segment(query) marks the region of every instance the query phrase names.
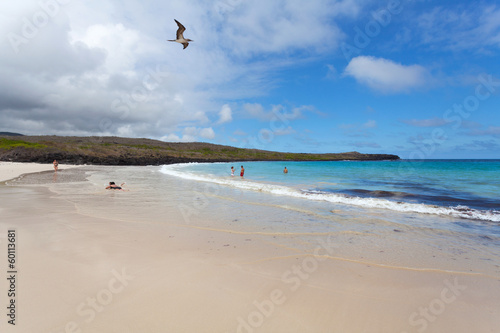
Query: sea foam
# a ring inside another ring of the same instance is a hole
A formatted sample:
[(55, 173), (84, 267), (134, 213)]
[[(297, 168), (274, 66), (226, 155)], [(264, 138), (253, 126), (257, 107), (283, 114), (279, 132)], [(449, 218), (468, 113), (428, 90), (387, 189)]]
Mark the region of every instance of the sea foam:
[(309, 200), (323, 201), (338, 204), (350, 205), (365, 208), (390, 210), (405, 213), (411, 213), (430, 214), (460, 218), (496, 222), (500, 222), (500, 211), (492, 210), (484, 210), (474, 209), (461, 205), (450, 207), (408, 202), (395, 201), (379, 198), (361, 197), (338, 193), (334, 193), (307, 189), (298, 189), (282, 185), (256, 182), (241, 178), (239, 176), (231, 177), (232, 176), (224, 177), (194, 173), (182, 169), (182, 165), (163, 165), (160, 170), (161, 173), (186, 179), (219, 184), (225, 186), (240, 189), (267, 193), (276, 195), (294, 197)]

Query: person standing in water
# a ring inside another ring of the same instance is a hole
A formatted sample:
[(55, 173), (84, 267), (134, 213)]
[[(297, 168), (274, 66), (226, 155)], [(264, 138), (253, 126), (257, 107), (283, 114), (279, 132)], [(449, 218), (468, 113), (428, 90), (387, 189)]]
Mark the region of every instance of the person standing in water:
[(287, 166), (286, 168), (285, 166), (283, 171), (285, 175), (286, 173), (287, 175), (288, 171)]
[(234, 172), (235, 172), (234, 166), (231, 166), (231, 176), (234, 176)]
[(54, 160), (53, 162), (54, 170), (57, 171), (58, 171), (58, 164), (57, 160)]
[(241, 166), (240, 176), (243, 177), (244, 175), (245, 170), (243, 166)]

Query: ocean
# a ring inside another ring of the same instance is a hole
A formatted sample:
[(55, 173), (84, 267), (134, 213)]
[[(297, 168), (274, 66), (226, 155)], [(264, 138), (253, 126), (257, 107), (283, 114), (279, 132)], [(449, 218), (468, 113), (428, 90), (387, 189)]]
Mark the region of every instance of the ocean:
[[(411, 212), (458, 217), (466, 219), (500, 222), (500, 160), (440, 160), (408, 161), (338, 161), (316, 162), (251, 162), (243, 163), (245, 167), (244, 180), (239, 177), (241, 163), (189, 164), (163, 166), (161, 172), (167, 174), (198, 181), (210, 182), (241, 189), (264, 192), (277, 195), (327, 202), (334, 204), (345, 204), (363, 208), (376, 208), (402, 212)], [(230, 177), (230, 166), (235, 166), (237, 177)], [(286, 174), (282, 171), (286, 167), (290, 171)]]
[[(396, 161), (275, 162), (199, 163), (138, 167), (86, 166), (82, 168), (63, 170), (56, 175), (52, 172), (24, 176), (8, 183), (41, 186), (48, 186), (55, 196), (73, 203), (80, 214), (144, 224), (173, 224), (225, 233), (240, 233), (300, 252), (312, 252), (320, 238), (328, 237), (335, 241), (337, 258), (408, 269), (432, 269), (500, 276), (500, 160), (441, 160), (407, 161)], [(109, 181), (123, 183), (126, 191), (104, 190)], [(245, 169), (244, 177), (239, 176), (241, 164)], [(235, 176), (231, 176), (230, 166), (235, 166)], [(290, 172), (283, 173), (285, 165)]]

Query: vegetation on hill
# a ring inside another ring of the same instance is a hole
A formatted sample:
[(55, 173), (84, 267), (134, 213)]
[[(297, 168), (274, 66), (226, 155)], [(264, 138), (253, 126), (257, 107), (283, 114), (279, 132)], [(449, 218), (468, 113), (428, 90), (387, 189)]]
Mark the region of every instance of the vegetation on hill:
[(0, 138), (0, 149), (9, 150), (19, 147), (30, 148), (38, 149), (47, 147), (46, 145), (18, 140), (13, 140), (5, 138)]
[(49, 136), (25, 136), (13, 138), (8, 136), (0, 137), (0, 160), (7, 161), (49, 163), (56, 159), (61, 163), (80, 164), (121, 165), (155, 165), (188, 162), (254, 161), (261, 160), (292, 161), (359, 160), (398, 160), (399, 156), (384, 154), (363, 154), (356, 152), (320, 154), (292, 153), (286, 153), (253, 149), (246, 149), (206, 143), (180, 143), (166, 142), (148, 139), (140, 139), (113, 137), (71, 137)]

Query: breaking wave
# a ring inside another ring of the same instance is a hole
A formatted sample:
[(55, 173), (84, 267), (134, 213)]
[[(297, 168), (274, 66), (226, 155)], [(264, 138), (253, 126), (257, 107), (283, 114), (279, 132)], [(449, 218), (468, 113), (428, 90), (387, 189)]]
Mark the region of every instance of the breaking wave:
[[(487, 210), (470, 208), (466, 205), (458, 204), (455, 206), (442, 206), (424, 203), (416, 203), (404, 201), (405, 196), (398, 193), (394, 195), (390, 192), (382, 191), (374, 191), (374, 196), (370, 196), (365, 192), (363, 196), (306, 189), (298, 189), (277, 184), (263, 183), (251, 181), (237, 177), (223, 177), (211, 175), (195, 173), (179, 169), (179, 165), (163, 165), (160, 170), (161, 173), (186, 179), (198, 181), (214, 183), (234, 188), (261, 192), (283, 196), (287, 196), (309, 200), (313, 200), (356, 206), (366, 208), (391, 210), (399, 212), (410, 213), (430, 214), (460, 218), (496, 222), (500, 222), (500, 211), (495, 209)], [(402, 200), (399, 201), (386, 199), (385, 197), (395, 197)]]

